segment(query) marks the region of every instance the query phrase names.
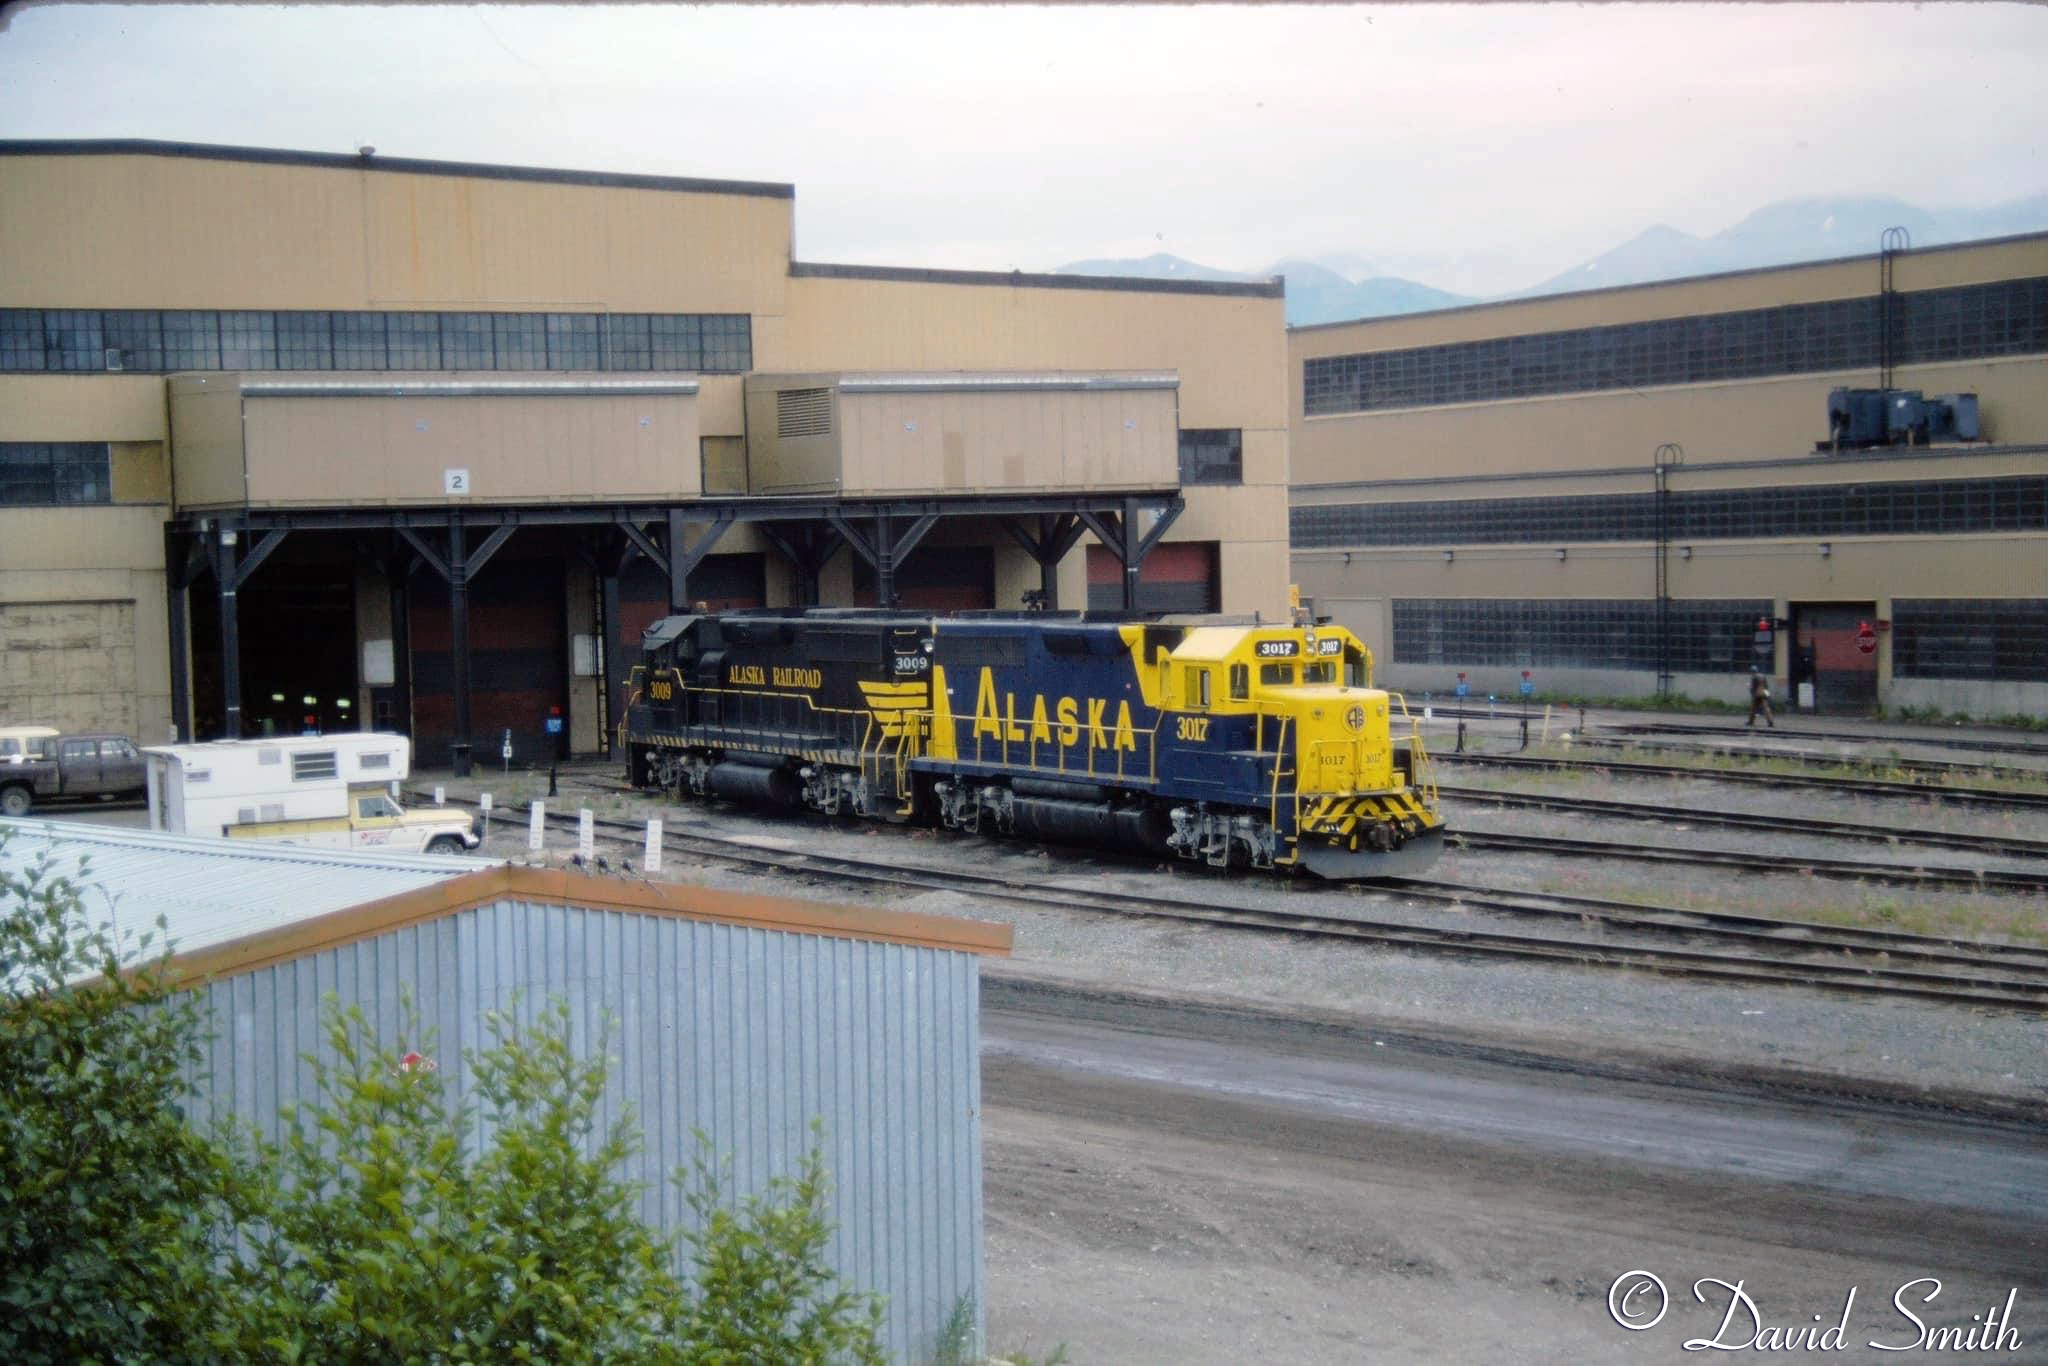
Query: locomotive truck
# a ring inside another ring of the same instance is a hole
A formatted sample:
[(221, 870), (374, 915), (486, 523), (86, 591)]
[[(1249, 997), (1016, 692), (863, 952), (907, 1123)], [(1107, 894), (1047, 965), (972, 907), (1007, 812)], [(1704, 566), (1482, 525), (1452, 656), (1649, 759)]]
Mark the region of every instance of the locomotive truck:
[(1438, 857), (1445, 828), (1421, 735), (1400, 696), (1371, 686), (1371, 656), (1357, 637), (1337, 625), (1175, 617), (1145, 622), (1050, 612), (940, 616), (871, 609), (760, 610), (663, 617), (643, 637), (644, 662), (632, 669), (622, 736), (630, 783), (641, 788), (893, 821), (929, 821), (958, 831), (1107, 846), (1224, 866), (1301, 870), (1329, 879), (1412, 874)]

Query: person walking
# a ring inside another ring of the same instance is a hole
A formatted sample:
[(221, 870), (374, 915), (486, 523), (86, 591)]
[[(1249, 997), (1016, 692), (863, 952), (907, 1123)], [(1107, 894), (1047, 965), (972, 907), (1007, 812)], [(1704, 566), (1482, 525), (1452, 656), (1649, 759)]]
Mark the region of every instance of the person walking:
[(1754, 666), (1751, 671), (1749, 695), (1750, 703), (1747, 725), (1752, 728), (1760, 713), (1770, 728), (1775, 728), (1770, 699), (1769, 682)]

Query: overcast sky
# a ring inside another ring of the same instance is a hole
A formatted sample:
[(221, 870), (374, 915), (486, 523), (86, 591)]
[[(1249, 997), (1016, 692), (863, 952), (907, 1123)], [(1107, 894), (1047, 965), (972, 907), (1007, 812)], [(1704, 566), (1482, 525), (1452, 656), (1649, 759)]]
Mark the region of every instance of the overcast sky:
[(434, 158), (794, 182), (798, 257), (810, 261), (1044, 271), (1078, 258), (1172, 253), (1224, 269), (1257, 270), (1285, 257), (1347, 256), (1445, 288), (1486, 293), (1528, 286), (1657, 222), (1711, 234), (1773, 199), (1890, 193), (1927, 207), (1990, 203), (2048, 190), (2048, 8), (2019, 5), (933, 8), (143, 7), (37, 4), (7, 7), (0, 43), (0, 137), (152, 138)]

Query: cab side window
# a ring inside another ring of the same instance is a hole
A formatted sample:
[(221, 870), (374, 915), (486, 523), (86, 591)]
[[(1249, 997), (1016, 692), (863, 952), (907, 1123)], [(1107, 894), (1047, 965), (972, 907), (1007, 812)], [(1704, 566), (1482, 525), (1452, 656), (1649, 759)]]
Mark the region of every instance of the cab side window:
[(380, 795), (373, 795), (359, 798), (357, 802), (357, 814), (360, 819), (394, 818), (398, 815), (397, 809), (389, 799)]
[(61, 743), (61, 754), (63, 759), (72, 761), (98, 758), (98, 746), (95, 740), (68, 740)]
[(1240, 663), (1229, 666), (1228, 674), (1229, 698), (1234, 701), (1248, 700), (1250, 687), (1250, 672), (1247, 664)]
[(1261, 666), (1260, 680), (1263, 686), (1288, 686), (1294, 683), (1294, 666), (1289, 663), (1266, 663)]
[(1206, 710), (1212, 705), (1210, 669), (1204, 668), (1190, 668), (1187, 675), (1187, 691), (1189, 704), (1192, 708)]

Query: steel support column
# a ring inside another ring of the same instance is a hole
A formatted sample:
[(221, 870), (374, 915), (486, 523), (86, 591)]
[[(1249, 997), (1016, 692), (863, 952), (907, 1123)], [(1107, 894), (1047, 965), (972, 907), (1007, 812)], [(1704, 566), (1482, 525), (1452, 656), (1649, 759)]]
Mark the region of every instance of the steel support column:
[(166, 601), (168, 621), (172, 742), (196, 740), (193, 726), (190, 675), (191, 647), (189, 613), (189, 590), (196, 577), (206, 566), (206, 558), (196, 536), (167, 525), (165, 529)]
[(446, 570), (450, 607), (451, 673), (454, 711), (451, 757), (455, 777), (470, 776), (472, 755), (468, 589), (469, 571), (462, 514), (455, 513), (450, 515)]
[[(668, 531), (665, 557), (655, 556), (657, 563), (663, 563), (670, 578), (670, 611), (679, 614), (689, 611), (688, 578), (736, 519), (730, 510), (722, 510), (713, 516), (705, 532), (694, 542), (688, 541), (685, 524), (686, 514), (683, 509), (672, 509), (667, 516)], [(703, 520), (700, 514), (695, 520)]]
[(421, 562), (417, 557), (405, 554), (394, 554), (388, 558), (386, 571), (390, 605), (393, 661), (393, 717), (395, 728), (409, 737), (412, 733), (413, 684), (410, 645), (410, 587), (412, 576)]

